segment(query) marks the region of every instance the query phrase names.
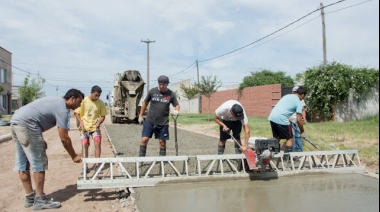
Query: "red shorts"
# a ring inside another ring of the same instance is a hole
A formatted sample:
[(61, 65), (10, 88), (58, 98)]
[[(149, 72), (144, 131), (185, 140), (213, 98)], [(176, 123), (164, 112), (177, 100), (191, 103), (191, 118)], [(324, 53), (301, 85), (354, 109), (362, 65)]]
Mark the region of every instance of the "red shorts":
[(82, 144), (89, 144), (89, 140), (91, 136), (92, 138), (94, 142), (94, 143), (99, 142), (101, 142), (101, 131), (99, 130), (91, 132), (85, 131), (83, 132), (81, 136), (82, 142)]

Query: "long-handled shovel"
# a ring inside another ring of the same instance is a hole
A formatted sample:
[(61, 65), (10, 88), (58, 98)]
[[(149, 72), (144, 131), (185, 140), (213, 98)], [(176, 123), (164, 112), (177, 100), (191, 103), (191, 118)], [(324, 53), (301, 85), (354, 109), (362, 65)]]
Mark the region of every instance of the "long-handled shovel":
[(178, 156), (178, 149), (177, 134), (177, 123), (178, 113), (177, 115), (173, 115), (172, 113), (172, 118), (174, 119), (174, 123), (175, 139), (175, 146), (176, 156)]
[[(316, 144), (311, 141), (306, 137), (303, 138), (303, 139), (310, 143), (312, 146), (319, 150), (320, 150), (322, 149), (318, 148)], [(290, 120), (291, 126), (296, 132), (297, 130), (297, 133), (301, 135), (301, 132), (295, 127), (294, 126), (293, 124), (295, 124), (291, 121)]]
[[(256, 166), (256, 157), (255, 153), (252, 149), (248, 148), (244, 153), (246, 159), (250, 170), (254, 170), (259, 168), (257, 167)], [(239, 142), (234, 138), (232, 134), (230, 136), (239, 147), (240, 148), (241, 146)]]
[[(82, 158), (86, 158), (85, 149), (85, 143), (84, 145), (82, 137), (84, 133), (84, 128), (82, 127), (80, 131), (80, 136), (81, 140), (80, 141), (82, 145)], [(82, 174), (85, 178), (86, 177), (87, 171), (87, 164), (84, 163), (82, 169)]]

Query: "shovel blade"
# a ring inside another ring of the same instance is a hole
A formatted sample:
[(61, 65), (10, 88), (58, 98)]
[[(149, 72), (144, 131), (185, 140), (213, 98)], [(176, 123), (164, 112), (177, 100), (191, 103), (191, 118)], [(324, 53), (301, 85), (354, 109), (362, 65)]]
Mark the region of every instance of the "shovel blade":
[(257, 169), (256, 164), (256, 157), (255, 152), (251, 149), (249, 149), (245, 151), (244, 154), (246, 158), (250, 171), (251, 170)]

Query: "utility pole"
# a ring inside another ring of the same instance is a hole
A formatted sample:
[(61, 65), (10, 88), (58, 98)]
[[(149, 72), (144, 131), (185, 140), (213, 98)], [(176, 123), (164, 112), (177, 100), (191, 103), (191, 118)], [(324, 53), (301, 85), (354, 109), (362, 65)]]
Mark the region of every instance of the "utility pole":
[(149, 76), (149, 45), (150, 43), (154, 43), (156, 41), (151, 41), (148, 39), (145, 41), (141, 40), (141, 42), (143, 42), (147, 44), (147, 91), (148, 93), (150, 88), (149, 85), (150, 81)]
[(324, 10), (323, 3), (320, 3), (321, 12), (322, 24), (322, 30), (323, 46), (323, 57), (324, 71), (326, 72), (327, 61), (326, 44), (326, 40), (325, 23), (325, 15)]
[[(202, 105), (202, 100), (201, 102), (202, 97), (203, 96), (199, 95), (198, 100), (198, 113), (201, 113)], [(199, 76), (199, 71), (198, 60), (196, 60), (197, 74), (197, 81), (198, 85), (197, 83), (198, 87), (200, 85)]]
[(198, 60), (196, 60), (197, 74), (197, 82), (199, 85), (199, 73)]

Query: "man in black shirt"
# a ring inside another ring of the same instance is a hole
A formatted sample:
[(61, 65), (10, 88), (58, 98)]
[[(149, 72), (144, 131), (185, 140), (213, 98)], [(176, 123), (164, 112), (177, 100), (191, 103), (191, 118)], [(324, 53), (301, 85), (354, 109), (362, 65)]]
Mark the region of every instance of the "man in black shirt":
[[(138, 120), (140, 124), (143, 124), (142, 139), (140, 145), (139, 153), (139, 157), (145, 157), (147, 145), (150, 138), (152, 138), (153, 132), (156, 139), (159, 139), (159, 143), (160, 147), (159, 156), (166, 156), (166, 140), (169, 140), (169, 132), (168, 128), (169, 122), (169, 118), (170, 104), (172, 104), (174, 108), (172, 115), (178, 115), (180, 108), (179, 104), (175, 95), (169, 88), (168, 90), (169, 79), (167, 76), (163, 75), (158, 78), (158, 87), (152, 88), (148, 93), (142, 104)], [(147, 107), (150, 102), (150, 107), (145, 122), (143, 118), (143, 113)]]

